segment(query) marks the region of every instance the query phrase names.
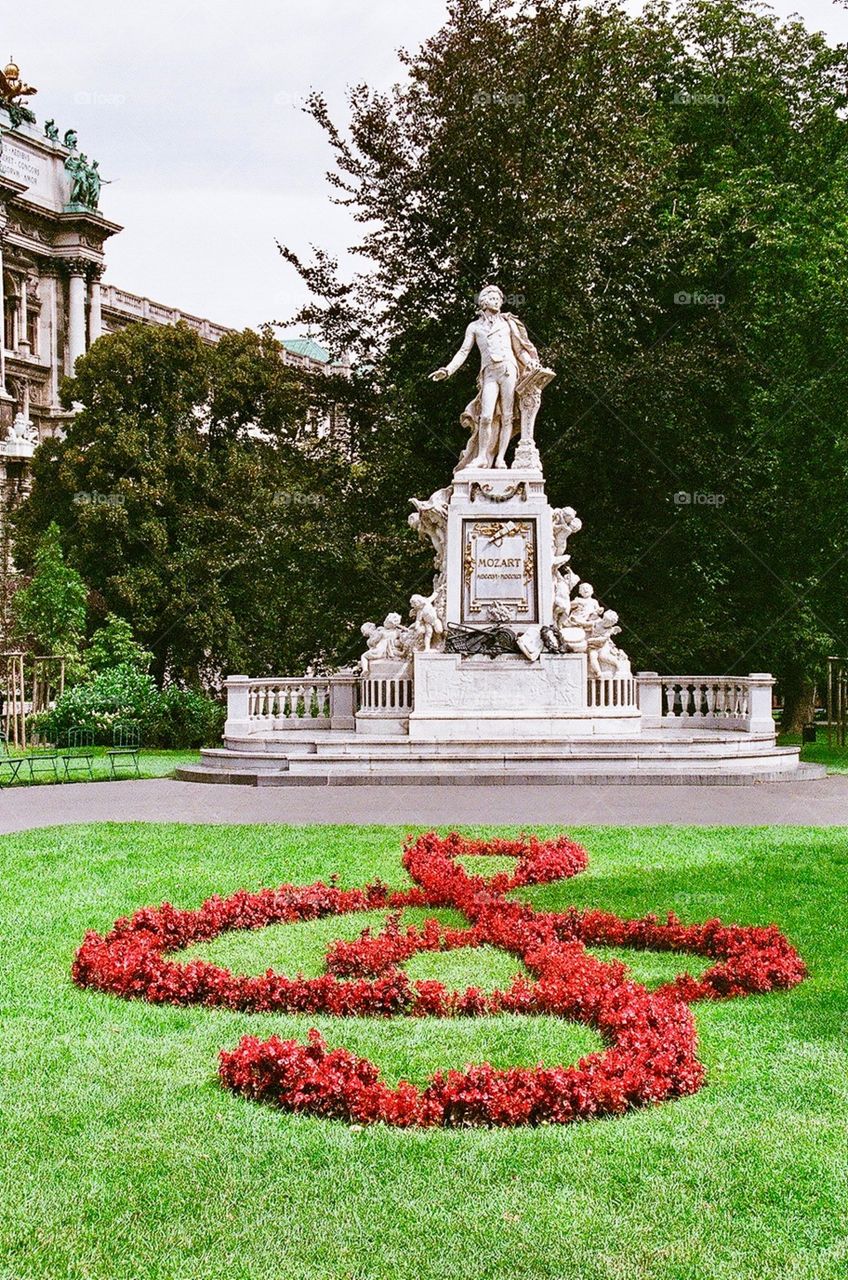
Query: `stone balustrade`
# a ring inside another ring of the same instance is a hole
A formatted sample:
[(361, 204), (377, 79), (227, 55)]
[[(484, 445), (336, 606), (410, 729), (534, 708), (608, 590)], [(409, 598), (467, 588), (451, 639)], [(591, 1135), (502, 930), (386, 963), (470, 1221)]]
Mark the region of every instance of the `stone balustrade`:
[(637, 706), (636, 682), (634, 676), (610, 676), (597, 678), (590, 675), (587, 681), (587, 708), (599, 715), (606, 713), (613, 715), (624, 709), (631, 709)]
[(407, 732), (410, 712), (414, 709), (414, 684), (411, 664), (406, 661), (379, 660), (371, 662), (359, 682), (359, 703), (356, 719), (359, 732), (399, 734)]
[(647, 728), (713, 728), (760, 733), (775, 734), (775, 725), (772, 713), (772, 691), (775, 681), (769, 673), (753, 673), (747, 676), (661, 676), (655, 672), (642, 672), (635, 678), (643, 726)]
[(236, 737), (292, 730), (354, 729), (358, 679), (353, 673), (344, 672), (326, 677), (274, 677), (255, 679), (241, 675), (230, 676), (226, 682), (228, 714), (224, 732), (226, 737)]
[[(347, 671), (324, 677), (274, 677), (255, 679), (239, 674), (226, 680), (228, 707), (225, 737), (240, 737), (294, 730), (358, 730), (373, 733), (405, 733), (414, 703), (414, 681), (407, 663), (372, 663), (371, 670), (361, 677)], [(773, 677), (767, 673), (753, 673), (747, 676), (663, 675), (643, 671), (636, 676), (589, 677), (586, 686), (586, 705), (596, 716), (613, 715), (638, 706), (644, 727), (685, 731), (700, 728), (733, 730), (774, 736), (776, 731), (772, 711)]]

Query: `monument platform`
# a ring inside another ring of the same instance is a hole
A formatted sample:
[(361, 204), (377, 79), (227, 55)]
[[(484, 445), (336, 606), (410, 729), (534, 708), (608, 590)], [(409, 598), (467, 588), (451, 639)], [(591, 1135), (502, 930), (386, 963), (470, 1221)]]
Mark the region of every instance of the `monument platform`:
[(434, 785), (488, 786), (501, 784), (566, 785), (735, 785), (819, 779), (827, 774), (822, 766), (800, 764), (798, 747), (778, 747), (773, 734), (723, 729), (686, 730), (674, 726), (607, 738), (575, 736), (567, 740), (484, 741), (479, 738), (441, 742), (416, 741), (395, 735), (362, 735), (351, 731), (305, 729), (227, 739), (224, 748), (203, 750), (200, 764), (177, 769), (177, 777), (187, 781), (267, 786)]

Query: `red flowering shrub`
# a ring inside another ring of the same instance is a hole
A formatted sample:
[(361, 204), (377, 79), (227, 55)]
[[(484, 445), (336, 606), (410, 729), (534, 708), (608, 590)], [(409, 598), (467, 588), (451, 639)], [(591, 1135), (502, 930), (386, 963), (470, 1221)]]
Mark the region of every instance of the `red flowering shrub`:
[[(486, 1064), (434, 1075), (423, 1091), (404, 1081), (394, 1089), (382, 1082), (377, 1066), (341, 1048), (330, 1050), (315, 1030), (306, 1043), (244, 1036), (234, 1050), (221, 1052), (220, 1077), (226, 1086), (248, 1097), (272, 1101), (285, 1109), (364, 1123), (380, 1120), (399, 1126), (556, 1123), (623, 1112), (632, 1107), (696, 1092), (705, 1074), (696, 1056), (696, 1032), (687, 1003), (790, 987), (804, 978), (804, 963), (775, 926), (682, 925), (674, 916), (627, 921), (598, 910), (546, 913), (504, 897), (510, 889), (572, 876), (588, 865), (586, 850), (566, 838), (482, 842), (431, 833), (407, 842), (402, 859), (416, 887), (396, 892), (378, 882), (354, 891), (320, 883), (211, 898), (195, 910), (180, 910), (167, 903), (118, 920), (105, 938), (88, 932), (75, 958), (72, 977), (81, 986), (161, 1003), (221, 1006), (241, 1011), (378, 1016), (482, 1016), (500, 1013), (543, 1014), (582, 1021), (596, 1029), (608, 1047), (568, 1067), (497, 1070)], [(201, 959), (179, 964), (169, 954), (229, 931), (379, 908), (412, 906), (453, 907), (465, 916), (469, 926), (455, 929), (429, 918), (421, 927), (402, 928), (394, 913), (380, 930), (330, 944), (324, 976), (290, 978), (270, 970), (261, 976), (240, 976)], [(506, 989), (451, 991), (437, 981), (411, 982), (400, 966), (417, 952), (492, 945), (513, 954), (530, 972)], [(717, 961), (699, 980), (682, 975), (652, 994), (632, 979), (623, 963), (605, 963), (586, 951), (587, 943), (692, 952)], [(516, 857), (515, 872), (487, 877), (469, 874), (455, 859), (467, 855)]]

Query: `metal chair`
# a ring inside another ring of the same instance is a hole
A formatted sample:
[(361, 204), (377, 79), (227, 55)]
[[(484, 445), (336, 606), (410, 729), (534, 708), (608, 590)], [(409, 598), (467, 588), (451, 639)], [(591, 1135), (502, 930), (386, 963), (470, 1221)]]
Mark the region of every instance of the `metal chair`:
[(48, 768), (52, 770), (54, 781), (60, 781), (59, 768), (61, 756), (55, 747), (49, 747), (45, 750), (34, 749), (26, 758), (29, 768), (31, 781), (35, 781), (37, 773), (44, 773)]
[(91, 749), (94, 744), (94, 734), (93, 730), (77, 726), (69, 729), (66, 735), (66, 750), (59, 756), (64, 766), (64, 781), (71, 781), (71, 768), (78, 767), (86, 769), (90, 779), (94, 778), (93, 763), (95, 756)]
[[(10, 756), (8, 748), (8, 737), (5, 731), (0, 730), (0, 789), (8, 783), (13, 784), (17, 781), (22, 765), (27, 762), (28, 756)], [(8, 770), (8, 777), (4, 777), (4, 770)]]
[(135, 775), (140, 778), (139, 757), (141, 746), (141, 740), (140, 727), (137, 722), (116, 723), (113, 729), (113, 747), (108, 750), (107, 754), (110, 764), (111, 776), (113, 780), (117, 779), (116, 767), (119, 760), (126, 759), (135, 771)]

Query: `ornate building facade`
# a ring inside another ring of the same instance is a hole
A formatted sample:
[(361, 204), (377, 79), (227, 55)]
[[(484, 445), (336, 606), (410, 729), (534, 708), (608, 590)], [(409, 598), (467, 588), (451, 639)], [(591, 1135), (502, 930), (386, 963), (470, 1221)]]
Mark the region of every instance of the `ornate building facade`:
[[(97, 163), (81, 152), (75, 129), (61, 133), (53, 119), (40, 124), (26, 102), (35, 90), (21, 82), (19, 69), (11, 62), (0, 75), (0, 299), (3, 323), (0, 344), (0, 573), (8, 569), (8, 524), (5, 517), (26, 492), (31, 460), (41, 440), (62, 432), (71, 414), (60, 404), (59, 391), (62, 378), (73, 373), (76, 361), (102, 335), (135, 322), (165, 326), (185, 321), (204, 341), (214, 343), (231, 330), (227, 327), (131, 293), (103, 281), (108, 240), (123, 229), (98, 210), (102, 180)], [(308, 371), (346, 372), (346, 366), (332, 365), (326, 352), (308, 338), (283, 342), (285, 362)], [(316, 423), (319, 434), (333, 427)]]

